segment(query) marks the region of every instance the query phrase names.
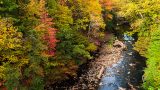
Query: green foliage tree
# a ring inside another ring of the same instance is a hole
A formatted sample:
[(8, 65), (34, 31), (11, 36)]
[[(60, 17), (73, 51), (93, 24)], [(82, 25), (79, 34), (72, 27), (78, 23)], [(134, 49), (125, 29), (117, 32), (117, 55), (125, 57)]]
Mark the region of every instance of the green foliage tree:
[(7, 86), (9, 90), (13, 90), (13, 89), (17, 88), (17, 85), (20, 85), (19, 81), (19, 77), (20, 78), (22, 77), (20, 72), (22, 67), (28, 63), (28, 57), (24, 56), (26, 55), (25, 51), (25, 47), (23, 47), (22, 34), (21, 32), (17, 32), (17, 29), (14, 27), (13, 26), (9, 19), (5, 18), (6, 19), (2, 18), (3, 19), (0, 19), (0, 49), (1, 65), (0, 76), (1, 80), (6, 80), (6, 81), (5, 85)]
[(157, 24), (157, 28), (155, 26), (156, 31), (152, 32), (151, 38), (150, 45), (148, 49), (148, 53), (147, 58), (148, 58), (147, 63), (147, 68), (145, 70), (145, 79), (144, 77), (145, 81), (144, 84), (144, 88), (147, 89), (151, 88), (151, 90), (156, 90), (160, 89), (160, 62), (159, 64), (160, 60), (158, 57), (160, 57), (160, 51), (159, 53), (160, 45), (160, 39), (159, 41), (160, 37), (160, 27), (158, 30), (158, 26)]
[(18, 8), (18, 3), (17, 5), (16, 0), (1, 0), (0, 3), (0, 10), (1, 16), (6, 16), (4, 17), (9, 16), (7, 17), (12, 16), (13, 18), (13, 15), (17, 14)]
[(79, 30), (84, 32), (86, 29), (87, 31), (88, 36), (93, 36), (91, 37), (95, 36), (98, 37), (100, 36), (99, 33), (101, 29), (103, 30), (105, 26), (102, 16), (102, 8), (98, 0), (88, 0), (84, 2), (83, 0), (69, 0), (70, 5), (71, 4), (70, 6), (72, 7), (70, 7), (73, 13), (73, 18), (74, 22), (73, 22), (75, 30)]

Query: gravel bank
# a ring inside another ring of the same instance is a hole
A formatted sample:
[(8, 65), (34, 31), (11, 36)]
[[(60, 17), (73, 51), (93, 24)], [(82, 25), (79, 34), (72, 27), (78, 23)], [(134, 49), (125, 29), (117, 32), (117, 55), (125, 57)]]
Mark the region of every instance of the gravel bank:
[[(103, 76), (103, 71), (104, 73), (105, 68), (109, 67), (113, 64), (115, 63), (120, 59), (122, 50), (124, 49), (124, 46), (122, 46), (122, 43), (123, 42), (117, 41), (120, 43), (121, 43), (121, 44), (119, 44), (113, 46), (107, 45), (103, 45), (103, 47), (101, 49), (99, 55), (100, 53), (100, 56), (94, 60), (90, 62), (88, 71), (85, 73), (80, 76), (82, 77), (79, 77), (79, 81), (73, 86), (70, 87), (69, 90), (96, 90), (99, 84), (99, 82), (102, 76)], [(117, 43), (116, 41), (115, 43)]]

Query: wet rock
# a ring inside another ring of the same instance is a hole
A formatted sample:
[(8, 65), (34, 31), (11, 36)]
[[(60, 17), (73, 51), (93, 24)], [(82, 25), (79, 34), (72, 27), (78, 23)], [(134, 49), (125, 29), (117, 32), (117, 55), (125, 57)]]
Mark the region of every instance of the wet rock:
[(125, 88), (119, 87), (118, 86), (118, 90), (127, 90)]
[(133, 53), (131, 52), (127, 54), (131, 56)]
[(132, 63), (128, 64), (131, 66), (135, 66), (136, 65)]
[(99, 85), (102, 86), (103, 84), (104, 83), (100, 82)]
[(116, 47), (124, 49), (126, 48), (125, 44), (124, 44), (120, 41), (119, 40), (115, 40), (115, 44), (114, 42), (113, 46)]

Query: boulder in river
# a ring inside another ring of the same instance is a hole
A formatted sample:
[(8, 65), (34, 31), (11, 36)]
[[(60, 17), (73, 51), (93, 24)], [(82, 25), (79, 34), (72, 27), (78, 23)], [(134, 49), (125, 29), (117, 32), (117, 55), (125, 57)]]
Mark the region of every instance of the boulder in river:
[(114, 47), (123, 48), (121, 49), (126, 49), (126, 48), (125, 44), (121, 41), (117, 40), (116, 39), (113, 45)]

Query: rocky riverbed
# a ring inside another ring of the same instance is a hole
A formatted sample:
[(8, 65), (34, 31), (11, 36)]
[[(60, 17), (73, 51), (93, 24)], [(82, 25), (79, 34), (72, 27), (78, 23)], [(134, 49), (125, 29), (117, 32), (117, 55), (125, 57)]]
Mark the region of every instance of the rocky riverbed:
[(141, 85), (143, 82), (142, 77), (144, 73), (145, 63), (145, 58), (140, 56), (139, 53), (134, 50), (132, 45), (134, 44), (134, 38), (130, 37), (131, 36), (128, 36), (124, 37), (124, 42), (127, 48), (126, 50), (122, 52), (121, 57), (118, 61), (117, 63), (112, 64), (112, 66), (105, 69), (104, 74), (100, 81), (98, 89), (95, 90), (143, 90), (143, 87), (142, 89)]
[(99, 82), (104, 72), (105, 68), (109, 67), (113, 64), (115, 63), (120, 59), (122, 51), (125, 47), (125, 46), (122, 42), (117, 40), (114, 44), (114, 46), (110, 45), (103, 45), (99, 52), (100, 56), (94, 60), (92, 60), (89, 64), (88, 71), (80, 76), (78, 82), (72, 86), (68, 88), (70, 89), (68, 90), (96, 90), (98, 88)]

